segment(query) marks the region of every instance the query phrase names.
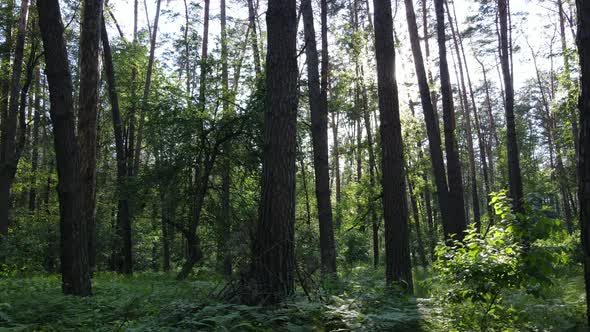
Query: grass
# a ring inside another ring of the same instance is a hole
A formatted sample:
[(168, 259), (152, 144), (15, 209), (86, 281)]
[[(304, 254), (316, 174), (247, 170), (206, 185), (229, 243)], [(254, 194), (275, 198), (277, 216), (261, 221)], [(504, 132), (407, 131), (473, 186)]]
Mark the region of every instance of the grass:
[[(187, 281), (176, 281), (171, 274), (139, 273), (130, 278), (108, 273), (98, 273), (93, 280), (93, 297), (83, 298), (62, 295), (58, 275), (0, 279), (0, 331), (393, 331), (430, 331), (453, 330), (453, 322), (445, 317), (438, 301), (426, 297), (427, 291), (424, 286), (417, 290), (418, 297), (408, 297), (384, 290), (382, 271), (361, 267), (345, 271), (338, 283), (317, 289), (312, 295), (312, 302), (301, 293), (277, 307), (248, 306), (216, 300), (216, 295), (224, 284), (223, 280), (209, 271), (203, 271)], [(545, 298), (534, 297), (523, 292), (507, 294), (507, 303), (515, 307), (515, 312), (520, 311), (519, 318), (509, 330), (538, 331), (584, 331), (582, 278), (575, 276), (561, 280), (545, 292)], [(417, 279), (427, 280), (427, 270), (416, 271)], [(418, 280), (417, 285), (425, 284)]]

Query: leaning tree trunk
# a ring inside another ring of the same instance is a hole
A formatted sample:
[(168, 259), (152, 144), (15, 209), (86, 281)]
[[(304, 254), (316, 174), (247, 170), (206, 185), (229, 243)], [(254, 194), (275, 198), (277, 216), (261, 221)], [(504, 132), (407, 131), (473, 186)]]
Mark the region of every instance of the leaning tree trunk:
[(581, 231), (581, 238), (583, 246), (584, 258), (584, 276), (586, 288), (587, 318), (590, 326), (590, 1), (576, 0), (578, 23), (577, 41), (580, 64), (580, 91), (579, 104), (580, 115), (579, 122), (580, 126), (578, 172), (578, 180), (579, 182), (578, 191)]
[(81, 210), (83, 206), (80, 184), (81, 180), (79, 148), (75, 132), (75, 126), (73, 100), (73, 87), (68, 62), (68, 57), (64, 32), (58, 0), (38, 0), (37, 5), (39, 16), (39, 25), (43, 41), (46, 66), (46, 73), (49, 87), (50, 99), (50, 113), (53, 127), (58, 176), (58, 192), (60, 207), (60, 214), (62, 290), (66, 294), (82, 296), (88, 296), (91, 292), (91, 285), (88, 261), (88, 247), (86, 239), (86, 228), (82, 219), (82, 214)]
[(316, 43), (311, 0), (302, 0), (301, 9), (303, 15), (306, 47), (309, 99), (311, 114), (311, 122), (315, 177), (315, 188), (318, 210), (320, 241), (320, 252), (322, 271), (325, 275), (332, 275), (336, 273), (336, 256), (332, 215), (332, 209), (330, 197), (327, 123), (328, 119), (327, 99), (322, 93), (320, 85), (319, 69), (319, 61)]
[(297, 86), (298, 76), (296, 53), (297, 21), (295, 0), (269, 0), (266, 17), (268, 33), (266, 72), (266, 92), (265, 131), (262, 173), (262, 188), (260, 204), (260, 215), (252, 250), (252, 275), (257, 293), (257, 302), (276, 303), (294, 291), (295, 251), (294, 246), (296, 132), (298, 90)]
[(393, 24), (390, 0), (374, 0), (375, 34), (375, 48), (377, 63), (377, 71), (380, 117), (380, 129), (382, 153), (382, 171), (383, 201), (385, 232), (385, 242), (386, 282), (389, 286), (393, 283), (400, 283), (410, 294), (413, 290), (409, 242), (409, 231), (407, 201), (404, 172), (403, 149), (396, 78), (395, 73), (395, 50), (393, 38)]

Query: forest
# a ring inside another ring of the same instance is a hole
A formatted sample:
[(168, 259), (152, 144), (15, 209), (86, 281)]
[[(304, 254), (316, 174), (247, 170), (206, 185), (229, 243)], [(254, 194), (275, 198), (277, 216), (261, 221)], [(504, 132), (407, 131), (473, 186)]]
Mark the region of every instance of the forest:
[(590, 0), (0, 0), (0, 331), (590, 331)]

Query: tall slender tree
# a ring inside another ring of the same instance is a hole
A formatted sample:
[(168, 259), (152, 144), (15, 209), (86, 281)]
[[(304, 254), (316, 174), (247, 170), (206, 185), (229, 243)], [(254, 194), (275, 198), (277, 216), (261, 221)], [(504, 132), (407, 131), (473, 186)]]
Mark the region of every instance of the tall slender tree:
[(398, 283), (404, 285), (410, 294), (413, 290), (409, 243), (408, 211), (404, 172), (403, 150), (397, 86), (395, 71), (395, 50), (393, 38), (393, 20), (390, 0), (374, 0), (375, 49), (377, 62), (377, 69), (382, 157), (382, 168), (383, 206), (385, 229), (385, 247), (386, 279), (387, 284)]
[(319, 63), (315, 33), (313, 12), (311, 0), (302, 0), (301, 9), (303, 16), (305, 36), (309, 99), (311, 115), (313, 153), (315, 176), (315, 188), (318, 211), (320, 238), (320, 246), (322, 270), (324, 274), (334, 274), (336, 270), (336, 256), (332, 215), (332, 207), (330, 198), (329, 175), (328, 138), (327, 126), (328, 118), (327, 100), (322, 93), (320, 84)]
[[(21, 132), (23, 139), (26, 128), (26, 124), (24, 116), (24, 105), (19, 109), (19, 95), (21, 92), (21, 79), (28, 11), (28, 0), (21, 1), (19, 21), (16, 39), (10, 84), (10, 96), (7, 109), (2, 119), (0, 130), (1, 135), (0, 144), (0, 236), (8, 232), (10, 203), (10, 191), (15, 178), (18, 164), (23, 149), (24, 141), (18, 138), (17, 128)], [(20, 126), (18, 119), (20, 115)]]
[(512, 199), (515, 212), (520, 213), (524, 211), (523, 204), (523, 188), (516, 132), (516, 122), (514, 112), (514, 95), (512, 73), (510, 65), (508, 26), (508, 11), (507, 0), (498, 0), (498, 10), (500, 29), (500, 59), (505, 90), (505, 111), (506, 131), (508, 159), (508, 169), (510, 193)]
[(462, 239), (464, 230), (466, 229), (466, 219), (464, 207), (463, 186), (461, 175), (461, 168), (455, 135), (455, 114), (447, 59), (446, 46), (446, 38), (444, 12), (444, 0), (434, 0), (437, 25), (437, 39), (439, 50), (439, 60), (444, 128), (449, 189), (448, 204), (449, 219), (453, 221), (448, 225), (443, 225), (445, 236), (447, 237), (451, 234), (456, 234), (458, 239)]
[(413, 55), (416, 74), (418, 80), (418, 84), (424, 118), (426, 125), (427, 136), (429, 141), (429, 148), (438, 202), (442, 217), (442, 221), (445, 229), (450, 229), (453, 222), (450, 218), (448, 202), (448, 187), (444, 162), (441, 144), (440, 131), (436, 113), (434, 109), (420, 45), (417, 24), (412, 0), (405, 0), (406, 16), (410, 38), (411, 47)]

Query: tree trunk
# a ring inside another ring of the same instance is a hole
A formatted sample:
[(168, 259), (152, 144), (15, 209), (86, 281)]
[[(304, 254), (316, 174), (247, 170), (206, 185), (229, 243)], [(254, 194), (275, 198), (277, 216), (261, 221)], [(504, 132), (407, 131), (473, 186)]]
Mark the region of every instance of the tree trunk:
[(580, 116), (579, 121), (580, 126), (578, 172), (578, 193), (581, 229), (581, 238), (583, 246), (584, 256), (584, 276), (586, 288), (587, 318), (590, 326), (590, 46), (590, 2), (582, 0), (576, 0), (577, 13), (578, 17), (577, 43), (580, 65), (580, 94), (578, 107), (580, 111)]
[(156, 41), (157, 37), (161, 0), (157, 0), (157, 5), (152, 34), (150, 36), (151, 43), (147, 69), (143, 95), (140, 113), (139, 125), (137, 133), (137, 141), (134, 153), (135, 153), (133, 167), (133, 174), (136, 175), (138, 174), (141, 156), (143, 133), (144, 124), (149, 101), (151, 78), (153, 70), (153, 66), (155, 55)]
[(395, 51), (393, 37), (393, 24), (390, 0), (374, 0), (375, 47), (377, 63), (377, 70), (380, 119), (380, 129), (382, 152), (382, 176), (384, 220), (385, 227), (386, 279), (387, 284), (399, 283), (411, 294), (413, 290), (409, 245), (409, 234), (407, 200), (405, 185), (403, 153), (403, 148), (396, 77), (395, 76)]
[[(21, 91), (21, 79), (28, 11), (28, 0), (23, 0), (21, 3), (18, 30), (17, 32), (12, 72), (10, 83), (10, 97), (7, 112), (1, 124), (0, 177), (0, 199), (4, 200), (0, 204), (0, 236), (8, 233), (10, 202), (10, 190), (14, 181), (24, 142), (17, 141), (17, 133), (19, 110), (19, 94)], [(21, 126), (19, 129), (23, 134), (26, 129), (26, 124), (25, 119), (21, 117)]]
[(449, 236), (446, 230), (452, 229), (453, 220), (450, 217), (449, 211), (451, 210), (448, 199), (448, 189), (442, 150), (439, 126), (436, 113), (434, 109), (429, 86), (419, 42), (419, 38), (413, 4), (413, 0), (405, 0), (406, 15), (415, 68), (417, 77), (423, 113), (426, 126), (429, 143), (429, 148), (436, 189), (436, 193), (441, 213), (443, 225), (445, 230), (445, 236)]
[(321, 90), (319, 72), (319, 61), (315, 37), (313, 12), (311, 0), (302, 0), (301, 9), (303, 16), (305, 36), (307, 66), (308, 76), (309, 103), (310, 105), (315, 177), (315, 189), (318, 211), (322, 273), (326, 275), (332, 275), (336, 273), (336, 257), (329, 182), (328, 139), (327, 126), (328, 118), (327, 99)]
[(422, 267), (426, 267), (428, 265), (425, 252), (425, 249), (422, 236), (422, 232), (421, 228), (420, 223), (419, 209), (412, 182), (410, 180), (408, 174), (406, 174), (407, 181), (408, 187), (411, 207), (413, 216), (417, 242), (418, 246), (417, 250), (418, 254), (418, 258)]
[(31, 173), (32, 175), (31, 186), (29, 190), (29, 209), (32, 213), (37, 210), (37, 179), (39, 164), (39, 132), (41, 123), (41, 114), (42, 112), (40, 103), (42, 98), (41, 93), (41, 80), (39, 67), (35, 68), (34, 80), (35, 84), (34, 91), (35, 95), (33, 105), (34, 110), (32, 135), (31, 142)]
[(260, 206), (260, 217), (253, 246), (252, 267), (252, 276), (256, 282), (257, 302), (270, 303), (277, 302), (294, 291), (294, 273), (295, 265), (294, 240), (295, 206), (295, 178), (297, 99), (298, 95), (297, 82), (298, 74), (296, 56), (297, 21), (295, 0), (269, 0), (266, 17), (268, 34), (266, 70), (266, 87), (265, 133), (263, 154), (262, 187)]
[(80, 160), (82, 207), (83, 221), (86, 225), (88, 233), (88, 258), (91, 271), (96, 268), (96, 227), (95, 223), (96, 211), (96, 190), (97, 120), (99, 97), (99, 81), (100, 77), (99, 64), (99, 54), (101, 35), (102, 0), (85, 0), (83, 6), (81, 34), (80, 39), (80, 77), (78, 123), (78, 135), (80, 150)]
[(2, 23), (4, 40), (2, 47), (2, 57), (0, 61), (0, 125), (4, 126), (4, 124), (8, 115), (8, 105), (10, 93), (10, 88), (11, 78), (10, 80), (11, 66), (12, 43), (13, 39), (12, 36), (13, 20), (14, 0), (7, 0), (6, 3), (5, 10), (1, 13), (4, 20)]
[(509, 59), (508, 22), (508, 15), (507, 0), (498, 0), (498, 6), (500, 26), (500, 36), (501, 62), (505, 92), (505, 112), (507, 132), (508, 170), (509, 178), (510, 194), (513, 201), (513, 205), (515, 213), (520, 213), (524, 212), (523, 201), (523, 189), (516, 132), (516, 124), (514, 112), (514, 94)]
[(459, 28), (457, 22), (454, 21), (449, 8), (448, 1), (445, 1), (447, 12), (456, 54), (459, 72), (459, 76), (461, 87), (461, 95), (464, 106), (464, 122), (466, 131), (469, 166), (469, 176), (470, 180), (472, 197), (473, 221), (475, 224), (478, 231), (480, 230), (481, 215), (477, 180), (477, 176), (475, 158), (475, 153), (473, 143), (473, 138), (471, 118), (471, 108), (475, 114), (477, 112), (473, 98), (471, 106), (467, 97), (467, 92), (463, 67), (467, 63), (464, 63), (461, 55), (462, 45)]
[[(123, 136), (122, 122), (121, 118), (113, 64), (112, 53), (104, 20), (102, 20), (102, 27), (101, 36), (103, 48), (104, 66), (106, 77), (108, 94), (111, 106), (112, 117), (116, 151), (117, 175), (118, 212), (117, 215), (117, 233), (122, 235), (122, 238), (126, 239), (125, 243), (131, 244), (131, 227), (129, 206), (128, 193), (126, 186), (126, 182), (128, 174)], [(119, 261), (118, 266), (119, 271), (128, 274), (132, 274), (132, 258), (131, 245), (124, 245), (120, 242), (117, 247), (121, 254), (118, 258)]]
[[(220, 253), (222, 256), (222, 272), (227, 276), (231, 276), (232, 272), (232, 260), (230, 247), (231, 217), (231, 209), (230, 192), (231, 180), (230, 175), (231, 169), (230, 158), (231, 144), (225, 143), (223, 150), (225, 155), (222, 166), (222, 173), (221, 214), (219, 223), (222, 234), (219, 238), (223, 241), (220, 245)], [(221, 56), (222, 72), (223, 112), (224, 116), (229, 116), (229, 102), (231, 97), (229, 92), (228, 79), (228, 58), (226, 23), (226, 4), (225, 0), (221, 0), (220, 6), (221, 26)]]
[(466, 219), (464, 209), (463, 185), (461, 175), (461, 166), (455, 138), (455, 117), (452, 94), (447, 58), (445, 41), (446, 41), (444, 14), (444, 0), (435, 0), (435, 7), (437, 22), (437, 38), (439, 49), (440, 72), (444, 127), (445, 137), (445, 144), (447, 161), (449, 190), (448, 201), (448, 209), (447, 213), (451, 223), (443, 225), (445, 236), (448, 240), (449, 234), (457, 234), (456, 239), (462, 240), (466, 226)]
[(333, 110), (331, 117), (331, 123), (333, 138), (333, 146), (332, 150), (334, 160), (333, 163), (335, 183), (336, 199), (336, 212), (335, 225), (336, 229), (340, 229), (342, 222), (342, 215), (340, 210), (341, 198), (341, 184), (340, 161), (338, 129), (339, 122), (337, 119), (338, 117), (337, 110)]
[(82, 210), (83, 204), (80, 185), (81, 180), (79, 148), (75, 134), (75, 126), (73, 100), (73, 88), (69, 66), (63, 27), (58, 0), (38, 0), (37, 5), (39, 16), (39, 24), (43, 42), (47, 76), (50, 95), (50, 111), (53, 127), (58, 176), (58, 192), (60, 204), (61, 260), (62, 284), (63, 293), (81, 296), (88, 296), (91, 292), (91, 285), (88, 261), (88, 246), (86, 236), (86, 228), (82, 218)]
[(261, 65), (260, 54), (258, 44), (257, 30), (256, 25), (257, 15), (256, 10), (253, 3), (253, 0), (248, 0), (249, 21), (252, 31), (252, 48), (255, 68), (255, 72), (258, 76), (261, 72)]

